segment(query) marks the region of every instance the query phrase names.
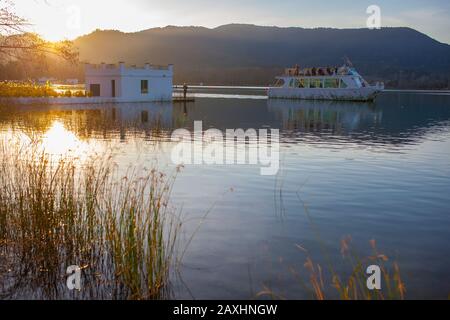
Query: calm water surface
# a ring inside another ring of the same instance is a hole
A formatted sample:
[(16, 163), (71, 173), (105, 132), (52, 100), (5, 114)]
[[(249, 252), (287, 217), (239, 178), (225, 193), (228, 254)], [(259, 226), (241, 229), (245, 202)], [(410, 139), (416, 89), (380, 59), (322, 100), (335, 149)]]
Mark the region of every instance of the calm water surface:
[[(173, 280), (175, 298), (252, 298), (266, 286), (283, 298), (312, 298), (296, 279), (291, 270), (295, 270), (307, 279), (308, 275), (303, 266), (306, 256), (295, 244), (306, 249), (317, 263), (325, 265), (325, 255), (332, 261), (337, 271), (345, 274), (346, 268), (340, 253), (340, 239), (349, 234), (355, 247), (364, 256), (371, 254), (369, 240), (375, 239), (380, 251), (399, 263), (409, 298), (447, 298), (450, 290), (450, 94), (385, 93), (374, 104), (267, 100), (261, 90), (225, 89), (213, 88), (208, 90), (197, 89), (197, 102), (185, 104), (140, 104), (96, 106), (24, 107), (0, 110), (0, 136), (4, 138), (35, 133), (42, 135), (49, 149), (55, 153), (70, 151), (82, 156), (108, 149), (114, 150), (118, 164), (124, 167), (129, 165), (158, 166), (162, 171), (172, 172), (170, 133), (177, 128), (192, 128), (194, 120), (203, 120), (203, 128), (279, 128), (281, 137), (280, 168), (277, 176), (260, 176), (259, 165), (207, 166), (186, 166), (177, 177), (173, 194), (174, 205), (181, 210), (186, 221), (181, 240), (186, 244), (199, 223), (203, 221), (187, 249), (181, 268), (181, 276)], [(321, 251), (322, 244), (327, 247), (326, 254)]]

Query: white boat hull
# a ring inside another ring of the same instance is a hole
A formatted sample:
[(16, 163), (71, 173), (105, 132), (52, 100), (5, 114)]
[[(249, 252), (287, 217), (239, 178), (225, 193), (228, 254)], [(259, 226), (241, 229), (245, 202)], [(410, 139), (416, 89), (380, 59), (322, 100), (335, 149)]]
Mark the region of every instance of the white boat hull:
[(352, 101), (373, 101), (377, 95), (382, 91), (382, 88), (375, 86), (373, 87), (351, 88), (296, 88), (274, 87), (268, 89), (268, 98), (294, 99), (317, 100), (329, 100)]

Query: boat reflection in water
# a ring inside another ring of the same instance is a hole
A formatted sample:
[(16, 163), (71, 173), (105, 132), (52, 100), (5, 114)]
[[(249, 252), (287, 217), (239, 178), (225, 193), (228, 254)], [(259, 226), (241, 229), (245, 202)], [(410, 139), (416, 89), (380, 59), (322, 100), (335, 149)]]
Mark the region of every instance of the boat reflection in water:
[(288, 100), (278, 100), (270, 99), (268, 102), (268, 108), (282, 124), (282, 129), (287, 130), (297, 130), (305, 132), (317, 132), (325, 130), (330, 132), (337, 133), (346, 132), (380, 123), (382, 118), (382, 111), (376, 109), (373, 103), (357, 102), (320, 101), (306, 100), (302, 101)]
[(450, 116), (450, 111), (448, 107), (446, 97), (426, 95), (383, 94), (374, 103), (366, 102), (309, 101), (272, 99), (267, 102), (268, 110), (275, 118), (282, 132), (281, 136), (289, 140), (289, 138), (305, 140), (309, 143), (347, 143), (371, 146), (382, 146), (399, 148), (413, 144), (417, 144), (439, 133), (448, 129), (448, 120)]

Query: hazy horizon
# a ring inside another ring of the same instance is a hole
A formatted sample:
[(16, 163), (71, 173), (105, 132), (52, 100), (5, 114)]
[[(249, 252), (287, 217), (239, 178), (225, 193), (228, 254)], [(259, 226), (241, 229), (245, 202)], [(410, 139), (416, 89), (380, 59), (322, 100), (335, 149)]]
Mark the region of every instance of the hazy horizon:
[(127, 33), (131, 33), (154, 28), (163, 28), (168, 26), (185, 27), (202, 27), (211, 29), (228, 24), (251, 24), (260, 26), (295, 27), (308, 29), (321, 28), (349, 29), (366, 27), (366, 21), (369, 16), (365, 11), (369, 5), (378, 5), (381, 10), (381, 27), (409, 27), (421, 32), (442, 43), (450, 44), (450, 3), (442, 0), (414, 0), (405, 5), (382, 0), (376, 2), (343, 0), (338, 3), (310, 2), (287, 0), (279, 3), (263, 0), (229, 1), (225, 3), (215, 3), (213, 7), (206, 0), (197, 0), (186, 2), (171, 0), (161, 2), (137, 0), (126, 2), (122, 0), (103, 1), (37, 0), (33, 1), (17, 0), (15, 4), (16, 12), (34, 25), (30, 29), (49, 40), (73, 39), (90, 33), (98, 29), (105, 30), (116, 30)]

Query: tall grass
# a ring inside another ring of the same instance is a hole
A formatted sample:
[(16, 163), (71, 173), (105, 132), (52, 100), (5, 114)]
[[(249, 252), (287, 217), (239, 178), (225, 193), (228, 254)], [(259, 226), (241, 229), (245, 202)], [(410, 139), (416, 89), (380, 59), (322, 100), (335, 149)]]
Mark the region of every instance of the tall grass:
[[(301, 279), (300, 281), (312, 294), (314, 299), (320, 300), (331, 299), (336, 299), (337, 292), (337, 299), (344, 300), (403, 300), (405, 297), (406, 288), (401, 278), (399, 266), (394, 260), (391, 264), (388, 257), (384, 254), (378, 251), (375, 240), (370, 241), (372, 248), (372, 254), (362, 258), (356, 251), (351, 243), (351, 237), (347, 236), (341, 240), (341, 252), (347, 272), (345, 276), (337, 272), (335, 266), (327, 266), (323, 267), (313, 261), (307, 250), (300, 246), (297, 247), (308, 254), (304, 266), (309, 274), (309, 287)], [(376, 265), (380, 267), (381, 285), (381, 289), (369, 289), (367, 285), (367, 279), (366, 268), (370, 265)], [(298, 280), (300, 276), (296, 270), (292, 269), (291, 270)], [(331, 288), (335, 292), (329, 292)]]
[[(313, 298), (320, 300), (330, 299), (351, 300), (383, 300), (404, 299), (406, 290), (405, 285), (401, 279), (399, 265), (394, 261), (390, 262), (388, 256), (378, 251), (375, 240), (370, 240), (370, 245), (372, 249), (372, 254), (363, 257), (359, 254), (352, 243), (351, 237), (347, 236), (342, 239), (340, 245), (340, 249), (344, 264), (340, 267), (348, 272), (337, 272), (337, 266), (330, 257), (329, 251), (322, 238), (319, 229), (314, 222), (311, 216), (307, 205), (300, 196), (299, 192), (297, 192), (297, 197), (302, 204), (307, 218), (318, 242), (320, 246), (320, 251), (325, 262), (325, 266), (315, 263), (311, 257), (310, 253), (300, 245), (295, 246), (306, 254), (306, 261), (304, 266), (309, 276), (309, 286), (302, 281), (296, 270), (291, 269), (292, 272), (303, 286), (312, 293)], [(366, 268), (370, 265), (377, 265), (380, 269), (382, 279), (381, 289), (369, 289), (367, 285), (367, 279)], [(330, 287), (335, 292), (330, 292)]]
[[(401, 277), (399, 265), (396, 261), (391, 261), (389, 257), (377, 249), (376, 240), (370, 240), (371, 254), (362, 257), (357, 251), (350, 236), (343, 237), (340, 244), (340, 251), (343, 264), (338, 264), (336, 259), (332, 259), (329, 250), (311, 216), (305, 203), (297, 192), (298, 198), (302, 205), (319, 247), (318, 253), (323, 263), (316, 263), (308, 250), (298, 243), (295, 247), (305, 254), (304, 270), (292, 267), (288, 269), (303, 291), (309, 295), (311, 299), (322, 300), (404, 300), (406, 292), (406, 287)], [(375, 265), (380, 268), (381, 284), (381, 289), (369, 289), (367, 285), (368, 274), (366, 274), (366, 268), (371, 265)], [(258, 297), (266, 296), (273, 299), (280, 299), (284, 298), (269, 287), (265, 286), (256, 296)]]
[[(37, 140), (26, 144), (13, 140), (2, 140), (0, 147), (0, 298), (34, 298), (45, 299), (68, 298), (137, 299), (163, 299), (170, 295), (170, 277), (176, 259), (175, 254), (178, 233), (181, 225), (175, 211), (169, 203), (172, 186), (176, 175), (168, 176), (155, 170), (139, 171), (131, 169), (120, 175), (111, 155), (97, 155), (82, 163), (76, 159), (68, 157), (53, 158), (44, 152)], [(83, 271), (83, 287), (81, 291), (69, 291), (66, 286), (65, 277), (66, 268), (71, 265), (79, 265)]]

